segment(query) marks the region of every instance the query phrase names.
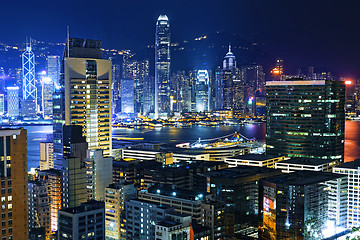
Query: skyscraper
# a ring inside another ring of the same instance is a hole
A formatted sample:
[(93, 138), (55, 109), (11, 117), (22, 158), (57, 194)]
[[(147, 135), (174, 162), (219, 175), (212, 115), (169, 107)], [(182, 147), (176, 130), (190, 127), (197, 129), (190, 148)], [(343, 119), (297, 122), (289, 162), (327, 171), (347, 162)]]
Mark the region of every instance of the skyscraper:
[(95, 150), (87, 150), (87, 157), (85, 160), (87, 178), (88, 200), (96, 200), (100, 201), (105, 199), (105, 189), (108, 185), (112, 183), (112, 161), (113, 161), (112, 157), (103, 157), (103, 151), (99, 149)]
[(53, 80), (49, 77), (43, 77), (41, 82), (42, 84), (42, 103), (43, 117), (46, 119), (52, 118), (53, 112), (53, 100), (54, 84)]
[(162, 116), (167, 116), (170, 112), (170, 29), (169, 20), (166, 15), (160, 15), (158, 19), (156, 24), (155, 47), (155, 85), (156, 83), (155, 92), (156, 97), (155, 102), (155, 118)]
[(0, 94), (0, 115), (4, 115), (5, 111), (5, 98), (4, 94)]
[(47, 59), (47, 75), (52, 81), (55, 88), (58, 86), (59, 86), (60, 70), (60, 56), (54, 55), (48, 55), (46, 61)]
[(283, 155), (291, 157), (301, 157), (331, 159), (336, 159), (343, 162), (344, 156), (345, 113), (344, 111), (345, 93), (345, 86), (343, 81), (289, 79), (282, 81), (270, 81), (266, 83), (266, 92), (267, 96), (266, 103), (267, 108), (266, 137), (266, 150), (267, 154), (276, 155)]
[(64, 54), (62, 71), (59, 86), (56, 90), (54, 98), (54, 154), (55, 168), (61, 169), (61, 165), (63, 150), (62, 135), (63, 137), (63, 125), (79, 125), (83, 127), (83, 134), (86, 138), (89, 149), (104, 149), (104, 156), (109, 156), (111, 153), (112, 143), (111, 120), (111, 61), (102, 59), (101, 48), (101, 41), (95, 40), (72, 38), (68, 38)]
[(112, 64), (112, 113), (115, 114), (119, 113), (121, 110), (121, 106), (120, 99), (121, 101), (120, 94), (120, 85), (121, 81), (120, 74), (120, 69), (121, 69), (119, 64)]
[(10, 118), (11, 117), (15, 117), (19, 116), (19, 87), (7, 87), (7, 108), (8, 106), (7, 112)]
[(40, 170), (45, 170), (52, 169), (54, 168), (53, 159), (53, 142), (47, 141), (45, 142), (40, 142)]
[(26, 148), (27, 142), (27, 131), (22, 128), (17, 129), (0, 129), (0, 171), (1, 191), (0, 195), (2, 204), (2, 230), (0, 234), (1, 239), (27, 239), (28, 235), (27, 198), (27, 152)]
[(115, 183), (111, 184), (105, 188), (105, 234), (107, 240), (126, 240), (126, 215), (125, 206), (126, 202), (130, 199), (136, 198), (137, 190), (134, 184), (125, 184), (125, 180), (120, 183)]
[[(329, 225), (332, 213), (337, 211), (337, 202), (341, 200), (347, 201), (346, 196), (346, 184), (339, 184), (347, 181), (346, 176), (330, 173), (306, 171), (298, 171), (278, 176), (260, 179), (259, 184), (259, 239), (269, 240), (276, 239), (326, 239), (325, 235), (333, 229), (326, 229)], [(333, 226), (339, 226), (336, 219)], [(345, 211), (340, 218), (344, 219)]]
[(134, 81), (135, 80), (127, 78), (129, 79), (122, 79), (121, 82), (120, 92), (121, 100), (121, 112), (129, 114), (134, 113)]
[(209, 75), (207, 70), (198, 70), (197, 74), (196, 89), (196, 111), (199, 112), (208, 111), (209, 109)]
[(48, 237), (50, 234), (50, 228), (51, 224), (50, 215), (50, 206), (49, 201), (50, 199), (47, 190), (47, 185), (46, 181), (28, 181), (28, 208), (29, 228), (32, 229), (41, 228), (41, 227), (45, 228), (46, 234)]
[(22, 65), (23, 87), (23, 115), (26, 116), (32, 117), (36, 115), (37, 105), (37, 89), (35, 85), (35, 56), (32, 50), (31, 44), (31, 40), (30, 39), (30, 43), (27, 43), (26, 50), (22, 55)]
[[(223, 66), (221, 70), (219, 69), (216, 73), (216, 94), (215, 92), (216, 101), (215, 108), (218, 110), (226, 109), (224, 110), (231, 110), (235, 108), (239, 108), (240, 99), (238, 99), (240, 94), (242, 90), (242, 85), (236, 78), (237, 69), (236, 66), (236, 59), (234, 55), (231, 51), (231, 47), (229, 44), (229, 51), (225, 56), (223, 62)], [(234, 99), (234, 97), (234, 93), (238, 93), (236, 94)]]

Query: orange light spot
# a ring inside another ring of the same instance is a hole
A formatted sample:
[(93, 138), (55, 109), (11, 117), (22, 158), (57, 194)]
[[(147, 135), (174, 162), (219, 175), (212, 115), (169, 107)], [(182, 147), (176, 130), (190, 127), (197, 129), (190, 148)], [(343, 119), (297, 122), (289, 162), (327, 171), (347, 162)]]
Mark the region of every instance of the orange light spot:
[(277, 68), (275, 68), (270, 72), (275, 75), (279, 75), (280, 74), (280, 70)]

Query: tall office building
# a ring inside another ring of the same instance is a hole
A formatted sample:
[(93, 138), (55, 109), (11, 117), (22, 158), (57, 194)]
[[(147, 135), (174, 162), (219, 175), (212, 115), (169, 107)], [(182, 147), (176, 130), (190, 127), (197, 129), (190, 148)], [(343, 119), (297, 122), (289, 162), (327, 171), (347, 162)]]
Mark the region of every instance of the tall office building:
[(129, 114), (134, 113), (134, 80), (130, 78), (127, 79), (122, 79), (121, 82), (120, 92), (121, 100), (121, 112)]
[(87, 181), (86, 170), (84, 162), (78, 157), (67, 157), (69, 158), (64, 158), (63, 162), (62, 179), (62, 186), (63, 184), (62, 193), (62, 208), (70, 208), (80, 206), (80, 204), (87, 201), (87, 187), (86, 189)]
[(4, 94), (0, 94), (0, 115), (4, 115), (5, 111), (5, 96)]
[(119, 64), (112, 64), (112, 87), (112, 113), (115, 114), (119, 113), (121, 110), (121, 105), (120, 101), (121, 101), (120, 93), (120, 89), (121, 81), (120, 83), (121, 78), (120, 71), (121, 68)]
[(337, 208), (339, 209), (344, 207), (347, 208), (346, 221), (347, 228), (358, 227), (360, 223), (360, 212), (356, 209), (358, 209), (359, 205), (360, 194), (358, 190), (360, 187), (360, 159), (357, 159), (351, 162), (347, 162), (333, 168), (333, 172), (338, 174), (342, 174), (348, 177), (347, 182), (348, 180), (346, 195), (345, 199), (341, 199), (337, 204), (338, 204)]
[(179, 86), (179, 90), (177, 98), (178, 104), (178, 111), (181, 112), (191, 112), (192, 108), (192, 98), (191, 100), (192, 94), (192, 86), (191, 84), (189, 75), (187, 75), (185, 71), (179, 71), (177, 72), (172, 74), (172, 81), (177, 82), (178, 82)]
[(10, 118), (11, 117), (15, 117), (19, 116), (20, 112), (19, 111), (19, 87), (7, 87), (7, 112)]
[(54, 168), (53, 157), (53, 142), (47, 141), (45, 142), (40, 142), (40, 170), (45, 170), (52, 169)]
[(267, 108), (266, 139), (266, 150), (267, 154), (276, 155), (282, 155), (292, 157), (299, 157), (333, 159), (343, 161), (344, 157), (344, 145), (345, 123), (344, 107), (345, 97), (345, 86), (343, 81), (290, 79), (282, 81), (270, 81), (266, 83), (266, 92), (267, 96), (266, 103)]
[(28, 181), (28, 199), (27, 197), (28, 204), (28, 209), (29, 229), (40, 228), (42, 227), (45, 228), (46, 236), (50, 236), (51, 231), (50, 226), (51, 221), (50, 216), (50, 203), (49, 205), (50, 200), (47, 189), (47, 185), (46, 181)]
[(112, 183), (112, 157), (104, 157), (101, 149), (96, 150), (87, 150), (87, 157), (85, 160), (85, 164), (87, 177), (87, 181), (88, 199), (91, 200), (96, 200), (101, 201), (105, 199), (105, 189), (108, 185)]
[(125, 206), (126, 202), (130, 199), (136, 198), (137, 190), (133, 184), (125, 184), (125, 180), (120, 183), (111, 184), (105, 188), (105, 235), (107, 240), (126, 240), (126, 215)]
[(37, 171), (39, 181), (45, 181), (47, 185), (47, 193), (49, 197), (50, 217), (51, 231), (55, 233), (58, 229), (58, 212), (61, 208), (62, 202), (62, 183), (61, 181), (62, 175), (61, 171), (52, 169), (49, 170)]
[(27, 195), (28, 191), (27, 186), (27, 131), (22, 128), (17, 129), (0, 129), (0, 175), (1, 187), (2, 189), (0, 195), (2, 203), (2, 230), (0, 234), (1, 239), (28, 239), (28, 216)]
[(111, 76), (112, 70), (111, 65), (111, 61), (102, 59), (101, 48), (101, 41), (95, 40), (73, 38), (69, 38), (65, 48), (60, 81), (60, 85), (56, 90), (54, 97), (54, 114), (53, 118), (54, 142), (54, 154), (55, 168), (61, 169), (61, 164), (63, 152), (63, 144), (62, 140), (63, 132), (63, 125), (79, 125), (83, 127), (83, 136), (85, 136), (89, 149), (104, 149), (104, 156), (110, 156), (112, 147), (111, 116)]
[(207, 70), (198, 70), (197, 74), (196, 89), (196, 111), (198, 112), (202, 112), (207, 111), (210, 109), (209, 104), (210, 103), (209, 98), (210, 91), (209, 90), (209, 75)]
[(144, 78), (143, 85), (143, 115), (145, 116), (149, 116), (150, 113), (154, 113), (155, 109), (155, 80), (153, 76), (148, 76)]
[(42, 87), (42, 107), (43, 115), (44, 119), (51, 119), (53, 114), (53, 100), (54, 84), (53, 80), (49, 77), (43, 77), (41, 81)]
[(231, 46), (229, 46), (229, 51), (224, 57), (222, 69), (218, 69), (216, 73), (216, 90), (215, 94), (216, 101), (215, 108), (218, 110), (230, 110), (234, 109), (234, 103), (237, 104), (239, 99), (234, 98), (234, 92), (241, 91), (241, 84), (235, 82), (237, 69), (236, 66), (236, 59), (234, 55), (231, 51)]
[[(262, 179), (259, 182), (259, 235), (259, 239), (325, 239), (330, 236), (326, 236), (334, 229), (329, 229), (329, 222), (332, 212), (336, 211), (337, 203), (340, 199), (347, 200), (341, 197), (346, 191), (346, 184), (337, 184), (342, 181), (346, 181), (346, 176), (331, 173), (307, 171), (299, 171), (293, 173)], [(344, 220), (346, 215), (342, 214)], [(333, 226), (337, 226), (336, 221)], [(334, 199), (330, 196), (336, 196)]]
[(59, 211), (59, 225), (58, 238), (56, 238), (60, 240), (75, 239), (94, 240), (93, 239), (101, 240), (105, 240), (105, 220), (104, 203), (96, 201), (89, 201), (76, 207), (63, 209)]
[(49, 55), (46, 60), (47, 68), (47, 76), (52, 80), (50, 81), (54, 84), (53, 85), (55, 89), (58, 85), (59, 87), (60, 69), (60, 56), (54, 55)]
[(32, 53), (31, 38), (29, 43), (26, 44), (26, 50), (22, 55), (22, 67), (23, 89), (23, 115), (28, 117), (32, 117), (36, 116), (37, 106), (37, 89), (35, 81), (35, 56), (33, 52)]
[[(144, 200), (132, 199), (127, 202), (126, 207), (126, 231), (127, 239), (152, 240), (158, 239), (190, 239), (190, 228), (191, 216), (175, 212), (172, 208), (159, 205)], [(165, 220), (167, 223), (163, 224)], [(171, 234), (168, 233), (170, 229)], [(171, 238), (167, 235), (173, 236)]]
[(170, 112), (170, 29), (169, 20), (166, 15), (160, 15), (158, 19), (156, 24), (155, 47), (155, 85), (156, 83), (155, 91), (155, 95), (156, 97), (155, 102), (155, 118), (162, 116), (167, 116)]

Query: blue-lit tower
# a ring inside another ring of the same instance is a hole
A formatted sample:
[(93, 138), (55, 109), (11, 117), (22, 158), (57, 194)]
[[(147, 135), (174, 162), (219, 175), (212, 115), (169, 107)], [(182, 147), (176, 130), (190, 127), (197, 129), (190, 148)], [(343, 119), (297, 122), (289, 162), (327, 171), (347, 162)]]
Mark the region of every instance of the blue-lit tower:
[(155, 118), (163, 116), (167, 116), (170, 112), (170, 29), (169, 20), (166, 15), (160, 15), (157, 21), (156, 25), (155, 48), (155, 85), (156, 83), (155, 92)]
[(198, 70), (197, 74), (196, 85), (196, 111), (199, 112), (208, 111), (209, 109), (209, 75), (207, 70)]
[(32, 53), (31, 40), (30, 38), (30, 42), (26, 44), (26, 50), (22, 55), (22, 66), (23, 88), (23, 115), (26, 116), (34, 116), (36, 115), (37, 105), (37, 89), (35, 85), (35, 56), (33, 52)]

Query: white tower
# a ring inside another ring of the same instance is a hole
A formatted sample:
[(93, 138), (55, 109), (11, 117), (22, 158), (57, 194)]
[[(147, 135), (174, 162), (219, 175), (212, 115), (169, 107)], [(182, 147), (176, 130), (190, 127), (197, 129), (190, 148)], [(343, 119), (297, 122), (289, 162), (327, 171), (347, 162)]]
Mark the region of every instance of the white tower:
[(35, 85), (35, 56), (33, 52), (32, 53), (31, 40), (30, 38), (30, 42), (26, 44), (26, 50), (22, 55), (22, 65), (23, 87), (23, 98), (24, 102), (23, 107), (23, 113), (25, 116), (34, 115), (36, 114), (37, 104), (37, 89)]

